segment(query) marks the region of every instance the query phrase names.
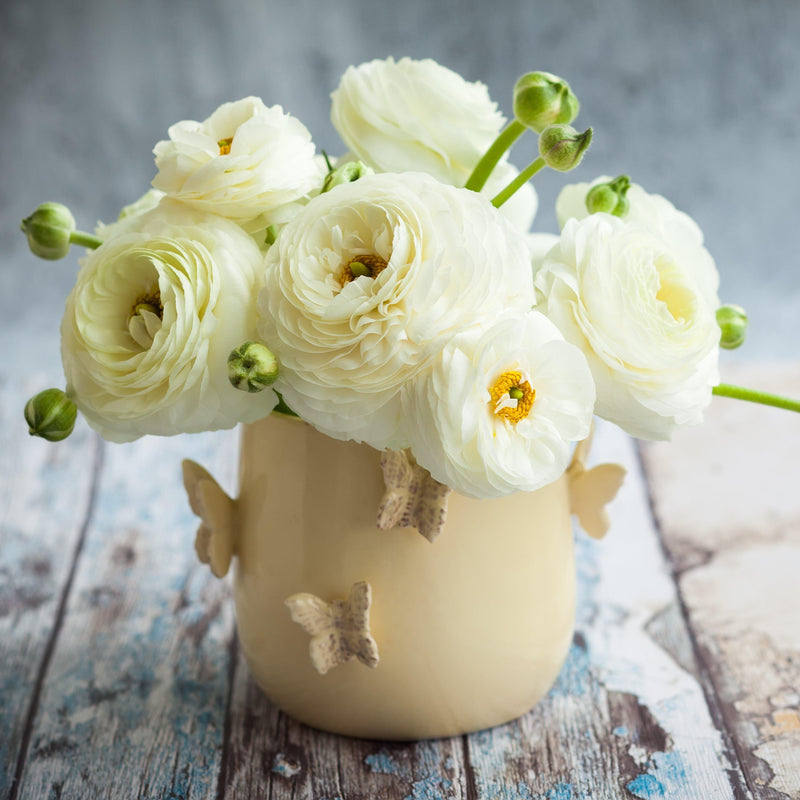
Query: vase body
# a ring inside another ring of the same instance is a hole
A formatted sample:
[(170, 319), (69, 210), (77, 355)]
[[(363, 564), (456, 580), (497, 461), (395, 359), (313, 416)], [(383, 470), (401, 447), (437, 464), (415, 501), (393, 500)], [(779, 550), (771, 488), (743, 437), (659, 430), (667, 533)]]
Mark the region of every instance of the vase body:
[[(432, 544), (412, 528), (377, 529), (375, 516), (385, 489), (378, 451), (363, 445), (330, 439), (299, 420), (274, 415), (244, 429), (241, 454), (240, 496), (236, 502), (235, 591), (237, 626), (243, 654), (257, 683), (282, 710), (313, 727), (357, 737), (401, 740), (455, 735), (500, 724), (526, 712), (546, 693), (558, 674), (572, 639), (576, 580), (566, 476), (536, 492), (489, 500), (471, 500), (452, 492), (443, 534)], [(381, 661), (372, 669), (353, 659), (319, 675), (309, 659), (309, 635), (291, 619), (284, 600), (299, 592), (309, 592), (328, 602), (346, 598), (352, 585), (366, 580), (373, 595), (368, 621)]]

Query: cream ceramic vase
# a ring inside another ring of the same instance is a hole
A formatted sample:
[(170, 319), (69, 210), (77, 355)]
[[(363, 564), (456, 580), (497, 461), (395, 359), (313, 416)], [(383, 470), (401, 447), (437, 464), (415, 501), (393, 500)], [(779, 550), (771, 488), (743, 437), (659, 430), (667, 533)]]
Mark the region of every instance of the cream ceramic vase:
[(479, 501), (450, 493), (443, 534), (431, 543), (412, 527), (376, 528), (376, 512), (386, 492), (380, 453), (370, 447), (331, 439), (298, 419), (274, 416), (245, 428), (242, 440), (239, 498), (231, 501), (201, 467), (186, 461), (185, 476), (192, 507), (203, 519), (197, 538), (197, 552), (218, 576), (224, 575), (234, 554), (236, 619), (242, 650), (254, 678), (276, 705), (297, 720), (328, 731), (364, 738), (404, 740), (455, 735), (500, 724), (526, 712), (547, 692), (560, 670), (573, 636), (575, 579), (569, 488), (576, 469), (537, 492)]

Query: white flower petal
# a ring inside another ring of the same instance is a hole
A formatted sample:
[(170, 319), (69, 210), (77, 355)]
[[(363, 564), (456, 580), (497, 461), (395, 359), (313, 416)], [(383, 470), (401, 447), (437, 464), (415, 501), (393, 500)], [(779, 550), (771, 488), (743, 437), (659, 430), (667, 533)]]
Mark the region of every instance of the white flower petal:
[[(254, 421), (268, 414), (278, 400), (272, 391), (250, 396), (231, 387), (227, 377), (227, 358), (231, 350), (255, 335), (255, 301), (263, 269), (263, 256), (256, 245), (237, 225), (222, 218), (194, 211), (165, 199), (155, 209), (116, 222), (114, 234), (86, 258), (68, 302), (62, 324), (62, 358), (69, 391), (88, 422), (107, 439), (126, 442), (145, 434), (166, 435), (231, 427), (240, 421)], [(148, 305), (134, 314), (137, 302)], [(151, 310), (160, 303), (161, 314)]]
[(463, 186), (477, 162), (501, 130), (504, 120), (483, 84), (466, 82), (461, 76), (429, 59), (421, 60), (387, 58), (349, 67), (332, 95), (331, 120), (344, 142), (357, 157), (376, 170), (394, 172), (412, 170), (425, 172), (446, 183)]
[(719, 331), (708, 295), (708, 282), (698, 281), (697, 260), (691, 260), (692, 251), (679, 247), (672, 249), (668, 241), (639, 225), (603, 213), (568, 219), (558, 245), (546, 254), (534, 277), (540, 308), (556, 325), (568, 341), (580, 347), (588, 359), (598, 389), (597, 412), (638, 438), (667, 439), (677, 426), (698, 423), (711, 398), (711, 389), (718, 381), (718, 353)]
[[(408, 430), (414, 457), (435, 479), (468, 496), (480, 498), (503, 496), (518, 491), (533, 491), (560, 477), (570, 458), (570, 443), (587, 437), (590, 428), (595, 395), (594, 385), (585, 358), (577, 348), (565, 342), (554, 325), (536, 310), (523, 314), (506, 315), (492, 324), (463, 332), (446, 344), (429, 371), (418, 376), (403, 392), (403, 412), (414, 423)], [(513, 422), (498, 411), (505, 408), (516, 408), (518, 402), (491, 403), (491, 389), (507, 373), (519, 373), (521, 383), (527, 381), (536, 394), (526, 415)]]
[[(320, 187), (324, 176), (324, 169), (315, 154), (310, 134), (298, 120), (283, 112), (280, 106), (266, 107), (259, 98), (249, 97), (236, 102), (223, 104), (205, 122), (183, 121), (169, 127), (169, 140), (159, 142), (154, 150), (158, 172), (152, 183), (155, 188), (190, 206), (229, 218), (257, 229), (285, 221), (295, 209), (294, 204)], [(219, 141), (231, 139), (229, 153), (222, 155)]]
[[(404, 446), (398, 395), (404, 383), (426, 368), (447, 340), (466, 327), (490, 320), (509, 309), (529, 310), (535, 302), (525, 239), (479, 194), (444, 185), (420, 173), (380, 174), (365, 177), (315, 198), (284, 230), (268, 254), (265, 286), (259, 298), (259, 332), (285, 368), (277, 385), (290, 407), (322, 431), (336, 437), (365, 441), (379, 448)], [(370, 254), (384, 259), (388, 266), (374, 278), (361, 277), (341, 285), (341, 269), (355, 258)]]

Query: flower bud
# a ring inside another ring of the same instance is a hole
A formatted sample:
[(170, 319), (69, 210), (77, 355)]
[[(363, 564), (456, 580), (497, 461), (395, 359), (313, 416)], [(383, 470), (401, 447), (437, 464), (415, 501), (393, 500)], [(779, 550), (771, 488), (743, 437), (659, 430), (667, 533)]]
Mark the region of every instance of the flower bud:
[(77, 408), (74, 402), (60, 389), (52, 388), (41, 392), (30, 399), (25, 406), (24, 415), (29, 427), (29, 433), (33, 436), (38, 436), (52, 442), (60, 441), (68, 437), (73, 430), (77, 415)]
[(278, 362), (275, 356), (264, 344), (253, 341), (248, 341), (232, 351), (228, 359), (228, 376), (231, 383), (235, 388), (252, 393), (259, 392), (271, 384), (277, 379), (279, 372)]
[(532, 72), (520, 77), (515, 84), (513, 104), (514, 114), (518, 122), (539, 133), (551, 124), (569, 124), (578, 115), (579, 103), (567, 82), (555, 75), (545, 72)]
[(31, 215), (23, 220), (20, 227), (27, 237), (30, 249), (36, 255), (44, 259), (53, 260), (61, 259), (68, 254), (71, 243), (70, 237), (76, 226), (75, 219), (67, 207), (59, 203), (47, 202), (40, 205)]
[(271, 246), (276, 241), (278, 233), (278, 225), (272, 224), (265, 229), (264, 236), (264, 244)]
[(321, 193), (329, 191), (336, 186), (341, 184), (353, 182), (367, 175), (374, 174), (374, 170), (360, 161), (347, 162), (336, 168), (329, 171), (324, 181)]
[(568, 171), (576, 167), (580, 162), (592, 139), (592, 129), (588, 128), (585, 132), (579, 133), (569, 125), (557, 124), (545, 128), (540, 135), (539, 142), (539, 152), (546, 165), (558, 171)]
[(612, 214), (619, 217), (623, 217), (629, 209), (629, 202), (626, 195), (630, 185), (630, 180), (628, 176), (622, 175), (609, 182), (595, 185), (587, 194), (585, 201), (589, 213), (603, 212)]
[(739, 347), (744, 341), (748, 323), (748, 319), (745, 310), (739, 306), (732, 303), (718, 308), (716, 312), (716, 319), (721, 331), (720, 340), (720, 347), (727, 349), (734, 349)]

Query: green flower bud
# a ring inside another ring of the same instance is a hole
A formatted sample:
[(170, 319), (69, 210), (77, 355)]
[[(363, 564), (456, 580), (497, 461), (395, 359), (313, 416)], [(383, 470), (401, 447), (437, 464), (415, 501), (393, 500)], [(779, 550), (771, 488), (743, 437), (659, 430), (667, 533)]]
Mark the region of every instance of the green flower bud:
[(341, 184), (353, 182), (367, 175), (374, 174), (375, 171), (361, 161), (347, 162), (337, 168), (330, 170), (325, 179), (321, 192), (324, 193)]
[(266, 228), (265, 233), (264, 243), (271, 246), (276, 241), (278, 234), (278, 229), (277, 225), (273, 224)]
[(545, 72), (532, 72), (520, 77), (515, 84), (513, 104), (515, 118), (523, 125), (539, 133), (551, 124), (568, 124), (574, 120), (579, 110), (579, 103), (567, 82), (555, 75)]
[(629, 209), (629, 202), (626, 195), (630, 185), (630, 180), (628, 176), (622, 175), (609, 182), (595, 185), (587, 194), (585, 201), (587, 209), (590, 213), (603, 212), (612, 214), (619, 217), (623, 217)]
[(40, 205), (31, 216), (24, 219), (21, 224), (21, 230), (26, 234), (31, 251), (36, 255), (44, 259), (53, 260), (61, 259), (68, 254), (71, 243), (71, 235), (76, 227), (75, 219), (67, 207), (59, 203), (47, 202)]
[(235, 388), (253, 393), (261, 391), (277, 379), (279, 372), (279, 367), (277, 359), (274, 355), (264, 344), (253, 341), (248, 341), (232, 351), (228, 359), (228, 376), (231, 383)]
[(60, 441), (68, 437), (73, 430), (77, 415), (77, 408), (74, 402), (60, 389), (52, 388), (41, 392), (30, 399), (25, 406), (24, 415), (29, 428), (30, 435), (40, 437), (52, 442)]
[(721, 331), (720, 346), (726, 349), (736, 349), (744, 342), (748, 323), (748, 319), (745, 310), (739, 306), (732, 303), (718, 308), (716, 312), (716, 319)]
[(588, 128), (584, 133), (579, 133), (569, 125), (558, 124), (547, 127), (540, 135), (539, 142), (539, 153), (547, 166), (558, 171), (568, 171), (576, 167), (582, 159), (591, 142), (592, 136), (592, 129)]

